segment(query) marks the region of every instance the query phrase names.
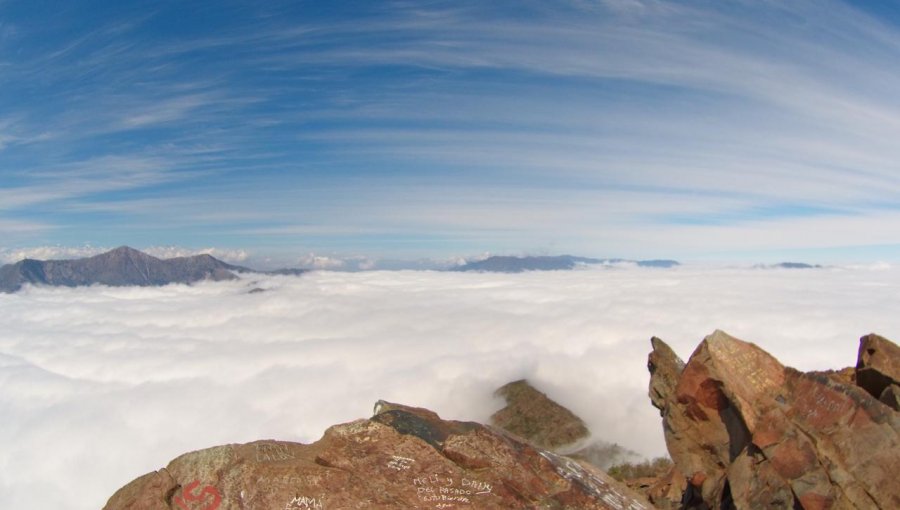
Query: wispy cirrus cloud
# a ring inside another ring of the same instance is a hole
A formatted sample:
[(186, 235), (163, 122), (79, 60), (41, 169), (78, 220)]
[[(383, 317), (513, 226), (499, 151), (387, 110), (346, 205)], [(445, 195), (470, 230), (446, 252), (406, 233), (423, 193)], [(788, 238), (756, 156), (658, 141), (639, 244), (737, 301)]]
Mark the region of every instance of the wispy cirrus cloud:
[(21, 233), (28, 234), (45, 231), (51, 229), (51, 225), (28, 221), (20, 221), (13, 219), (5, 219), (0, 216), (0, 231), (10, 234), (17, 234)]
[[(184, 192), (149, 181), (113, 193), (64, 196), (48, 203), (59, 209), (104, 210), (109, 218), (145, 203), (150, 209), (118, 218), (144, 230), (147, 218), (176, 223), (223, 214), (218, 222), (202, 221), (208, 232), (224, 237), (250, 226), (266, 235), (232, 241), (292, 243), (299, 249), (318, 249), (284, 226), (294, 217), (333, 233), (345, 247), (356, 232), (372, 230), (375, 217), (389, 222), (373, 228), (430, 237), (450, 223), (462, 227), (445, 233), (475, 251), (501, 246), (479, 246), (485, 221), (519, 235), (522, 245), (544, 235), (542, 217), (566, 222), (567, 240), (547, 236), (546, 244), (605, 236), (587, 249), (638, 255), (632, 235), (608, 236), (623, 230), (645, 237), (673, 223), (693, 221), (694, 245), (729, 225), (737, 232), (750, 220), (762, 222), (782, 239), (793, 229), (785, 220), (811, 216), (892, 220), (883, 205), (900, 200), (895, 134), (900, 125), (900, 73), (893, 64), (900, 56), (900, 30), (888, 20), (844, 2), (741, 3), (635, 2), (449, 3), (369, 5), (347, 13), (336, 7), (311, 16), (302, 6), (275, 2), (237, 12), (225, 7), (214, 23), (161, 38), (154, 25), (173, 16), (192, 17), (163, 7), (142, 13), (129, 4), (98, 17), (84, 33), (48, 37), (43, 44), (25, 45), (27, 58), (12, 56), (0, 82), (5, 97), (28, 97), (19, 83), (38, 83), (45, 101), (4, 105), (16, 120), (14, 129), (0, 129), (4, 168), (36, 169), (112, 157), (166, 159), (176, 175), (204, 171)], [(398, 194), (440, 198), (398, 205), (407, 218), (380, 211)], [(229, 224), (229, 219), (269, 211), (268, 225)], [(595, 220), (601, 203), (618, 205), (613, 226)], [(578, 216), (569, 203), (588, 190), (595, 204)], [(33, 42), (34, 34), (18, 27), (8, 41)], [(205, 147), (205, 157), (175, 158), (174, 154)], [(166, 201), (180, 205), (169, 211), (151, 208)], [(695, 221), (705, 215), (719, 217), (717, 222)], [(19, 193), (17, 182), (0, 185)]]
[(14, 186), (0, 187), (0, 210), (18, 209), (35, 204), (52, 203), (107, 192), (134, 189), (185, 178), (186, 176), (173, 173), (174, 160), (152, 156), (143, 157), (102, 156), (81, 161), (71, 162), (19, 172), (9, 171), (10, 177), (15, 177), (19, 184)]

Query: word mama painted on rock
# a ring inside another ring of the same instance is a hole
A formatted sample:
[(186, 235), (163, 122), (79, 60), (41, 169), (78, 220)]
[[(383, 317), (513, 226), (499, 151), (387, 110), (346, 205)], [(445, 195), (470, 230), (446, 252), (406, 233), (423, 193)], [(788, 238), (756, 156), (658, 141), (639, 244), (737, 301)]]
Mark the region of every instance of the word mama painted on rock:
[(324, 497), (319, 497), (295, 496), (285, 505), (284, 510), (324, 510)]

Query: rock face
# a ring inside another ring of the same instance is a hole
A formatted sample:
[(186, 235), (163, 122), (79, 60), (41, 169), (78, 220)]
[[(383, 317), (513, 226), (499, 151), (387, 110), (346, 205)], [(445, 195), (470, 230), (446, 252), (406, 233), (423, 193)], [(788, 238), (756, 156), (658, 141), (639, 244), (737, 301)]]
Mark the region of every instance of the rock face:
[(319, 441), (309, 445), (277, 441), (260, 441), (248, 444), (220, 446), (179, 456), (164, 469), (142, 476), (116, 492), (105, 506), (105, 510), (358, 509), (594, 509), (639, 510), (652, 508), (647, 501), (598, 470), (536, 448), (478, 423), (443, 421), (432, 411), (379, 402), (373, 418), (330, 427)]
[(900, 410), (900, 366), (900, 348), (888, 340), (875, 334), (870, 334), (861, 338), (859, 347), (855, 378), (857, 384), (882, 402), (896, 410)]
[(525, 379), (508, 383), (494, 392), (506, 400), (507, 406), (493, 414), (490, 419), (492, 424), (527, 440), (538, 447), (553, 450), (573, 444), (588, 437), (590, 434), (584, 422), (568, 409), (560, 405), (532, 386)]
[(871, 381), (866, 389), (820, 373), (803, 373), (783, 365), (761, 348), (718, 331), (703, 340), (685, 365), (664, 342), (654, 337), (648, 367), (651, 373), (650, 400), (661, 412), (668, 450), (684, 481), (673, 480), (673, 487), (683, 483), (680, 502), (670, 495), (659, 506), (714, 509), (801, 508), (806, 510), (835, 508), (888, 509), (900, 508), (900, 486), (895, 475), (900, 471), (900, 415), (877, 399), (896, 384), (897, 346), (874, 334), (862, 338), (856, 380)]

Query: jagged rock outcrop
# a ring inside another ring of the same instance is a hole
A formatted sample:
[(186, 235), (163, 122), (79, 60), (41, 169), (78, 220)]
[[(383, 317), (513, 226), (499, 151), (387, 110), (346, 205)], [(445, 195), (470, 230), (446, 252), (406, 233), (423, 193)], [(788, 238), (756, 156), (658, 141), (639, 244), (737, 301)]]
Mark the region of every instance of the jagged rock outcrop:
[(680, 502), (670, 495), (659, 505), (672, 508), (753, 509), (761, 508), (844, 509), (900, 509), (900, 485), (895, 478), (900, 469), (900, 415), (869, 393), (879, 393), (878, 398), (896, 383), (896, 345), (872, 334), (862, 339), (855, 381), (871, 381), (860, 386), (841, 382), (842, 377), (800, 372), (784, 365), (758, 347), (717, 331), (703, 340), (685, 365), (663, 341), (654, 337), (648, 367), (651, 373), (650, 399), (661, 412), (667, 447), (684, 481), (673, 480), (673, 485), (683, 484)]
[(309, 445), (279, 441), (260, 441), (248, 444), (219, 446), (179, 456), (163, 469), (138, 478), (115, 493), (104, 510), (359, 509), (594, 509), (639, 510), (652, 508), (646, 500), (591, 466), (536, 448), (523, 441), (477, 423), (442, 420), (432, 411), (379, 402), (374, 417), (328, 428), (321, 440)]
[(887, 339), (874, 334), (870, 334), (861, 338), (859, 347), (855, 378), (856, 384), (881, 401), (895, 410), (900, 410), (900, 348)]
[(553, 450), (574, 444), (588, 437), (590, 433), (583, 420), (536, 389), (527, 380), (519, 380), (507, 384), (498, 389), (495, 394), (504, 398), (507, 405), (489, 417), (492, 424), (527, 440), (538, 447)]

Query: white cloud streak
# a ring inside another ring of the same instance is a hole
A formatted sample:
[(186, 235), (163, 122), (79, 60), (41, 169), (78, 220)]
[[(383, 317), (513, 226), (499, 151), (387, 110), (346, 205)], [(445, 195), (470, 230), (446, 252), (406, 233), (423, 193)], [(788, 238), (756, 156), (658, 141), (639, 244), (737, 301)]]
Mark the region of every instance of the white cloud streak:
[[(755, 218), (774, 234), (763, 248), (778, 249), (780, 239), (794, 239), (794, 220), (817, 208), (867, 231), (864, 236), (833, 237), (833, 245), (848, 245), (876, 235), (867, 224), (889, 225), (894, 217), (883, 205), (900, 203), (897, 132), (900, 127), (900, 70), (900, 31), (843, 2), (746, 2), (714, 3), (613, 0), (605, 2), (514, 2), (516, 13), (474, 2), (403, 4), (360, 10), (353, 19), (323, 20), (274, 16), (242, 19), (240, 26), (159, 40), (140, 31), (141, 20), (112, 20), (31, 59), (22, 59), (0, 77), (0, 89), (15, 98), (18, 83), (46, 82), (66, 104), (46, 111), (12, 104), (0, 123), (1, 162), (19, 178), (0, 184), (0, 209), (24, 211), (35, 205), (85, 218), (93, 212), (146, 233), (155, 224), (186, 226), (217, 235), (260, 233), (250, 242), (324, 235), (347, 242), (361, 235), (444, 235), (472, 251), (534, 248), (531, 240), (578, 249), (570, 240), (605, 237), (586, 249), (635, 255), (658, 230), (678, 218), (690, 223), (688, 245), (699, 246), (729, 225), (728, 236), (740, 238), (747, 220), (760, 208), (782, 212)], [(84, 179), (84, 167), (112, 163), (138, 170)], [(197, 187), (183, 193), (163, 185), (196, 178)], [(64, 226), (71, 218), (61, 213), (42, 220)], [(57, 168), (60, 180), (40, 179), (44, 170)], [(297, 251), (333, 249), (337, 246), (302, 245)], [(699, 218), (721, 217), (720, 225), (703, 225)], [(104, 154), (86, 157), (84, 147), (99, 147)], [(391, 201), (402, 194), (414, 197), (399, 206)], [(479, 245), (493, 236), (510, 243)], [(571, 234), (554, 236), (552, 223)]]
[[(685, 267), (674, 270), (623, 268), (511, 275), (420, 272), (314, 273), (299, 277), (253, 277), (234, 282), (152, 288), (28, 288), (14, 295), (0, 295), (0, 412), (0, 507), (96, 509), (120, 486), (186, 451), (224, 443), (270, 438), (313, 442), (330, 425), (368, 415), (377, 398), (428, 407), (448, 418), (484, 420), (502, 404), (490, 397), (494, 387), (523, 376), (586, 419), (596, 436), (653, 456), (664, 451), (659, 418), (646, 397), (646, 358), (651, 334), (663, 337), (685, 358), (702, 337), (717, 327), (762, 346), (787, 364), (803, 369), (837, 368), (854, 364), (858, 336), (873, 331), (895, 338), (900, 337), (900, 271), (888, 266), (796, 271)], [(248, 294), (256, 286), (267, 291)]]
[(47, 224), (30, 221), (24, 221), (12, 219), (7, 219), (0, 217), (0, 231), (7, 233), (18, 233), (29, 234), (46, 231), (52, 228), (52, 226)]

